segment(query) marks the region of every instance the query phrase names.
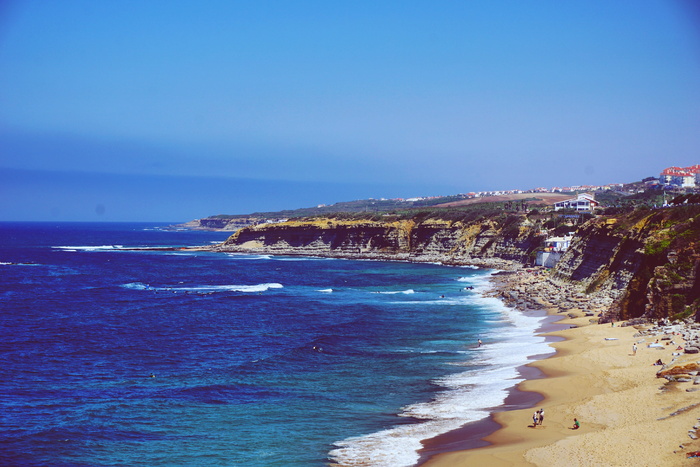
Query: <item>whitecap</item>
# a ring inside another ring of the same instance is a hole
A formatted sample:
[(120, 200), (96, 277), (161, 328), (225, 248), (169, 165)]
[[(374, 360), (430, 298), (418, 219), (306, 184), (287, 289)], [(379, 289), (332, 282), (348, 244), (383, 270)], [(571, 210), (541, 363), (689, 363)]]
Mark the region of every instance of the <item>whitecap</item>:
[(53, 246), (52, 249), (57, 249), (65, 251), (103, 251), (123, 249), (123, 245), (98, 245), (94, 246)]
[(157, 291), (180, 292), (208, 293), (223, 292), (242, 292), (247, 293), (264, 292), (271, 289), (276, 289), (283, 288), (283, 285), (278, 283), (266, 283), (250, 285), (210, 285), (186, 287), (169, 287), (165, 286), (155, 287), (139, 282), (132, 282), (134, 283), (123, 284), (122, 287), (138, 290), (150, 290)]
[(319, 292), (326, 293), (332, 293), (333, 291), (333, 289), (331, 288), (327, 289), (323, 289), (317, 291)]
[(317, 261), (321, 260), (325, 261), (327, 260), (331, 260), (334, 258), (330, 258), (315, 256), (280, 256), (276, 256), (273, 258), (277, 261), (292, 261), (296, 262), (305, 261)]
[[(523, 380), (517, 368), (529, 362), (529, 356), (550, 354), (554, 352), (547, 344), (545, 338), (535, 333), (544, 318), (526, 315), (519, 311), (506, 307), (497, 299), (486, 297), (470, 297), (468, 301), (481, 309), (498, 313), (498, 318), (493, 321), (504, 324), (497, 328), (497, 334), (480, 336), (484, 344), (464, 365), (470, 366), (469, 370), (432, 380), (441, 390), (429, 401), (419, 402), (403, 407), (399, 416), (415, 418), (424, 422), (398, 426), (367, 435), (351, 437), (333, 444), (337, 447), (329, 453), (330, 458), (341, 466), (371, 465), (378, 467), (407, 467), (415, 465), (419, 459), (419, 452), (423, 446), (421, 441), (458, 428), (467, 423), (480, 420), (489, 416), (490, 408), (502, 405), (511, 389)], [(481, 276), (487, 279), (490, 275)]]
[(151, 290), (151, 287), (147, 285), (140, 282), (131, 282), (133, 283), (122, 284), (122, 287), (125, 288), (137, 290)]
[(254, 255), (238, 253), (226, 253), (227, 256), (242, 260), (268, 260), (272, 259), (272, 255)]

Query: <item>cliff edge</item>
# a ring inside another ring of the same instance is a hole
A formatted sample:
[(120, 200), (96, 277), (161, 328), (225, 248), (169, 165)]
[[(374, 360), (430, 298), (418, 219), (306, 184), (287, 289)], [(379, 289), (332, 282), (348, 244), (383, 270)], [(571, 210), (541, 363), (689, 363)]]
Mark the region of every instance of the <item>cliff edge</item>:
[(481, 217), (469, 220), (453, 220), (436, 217), (380, 220), (323, 218), (299, 219), (272, 224), (261, 224), (240, 229), (216, 249), (221, 251), (248, 252), (267, 254), (306, 255), (343, 258), (398, 260), (421, 262), (440, 262), (446, 264), (509, 268), (515, 263), (528, 263), (533, 253), (542, 244), (539, 230), (523, 215), (504, 215), (494, 217)]
[[(449, 265), (472, 265), (500, 269), (513, 269), (533, 265), (537, 251), (544, 246), (543, 217), (530, 217), (523, 213), (492, 213), (443, 214), (420, 213), (406, 218), (321, 217), (294, 219), (283, 222), (253, 225), (241, 228), (214, 250), (221, 251), (262, 254), (314, 256), (359, 259), (401, 260), (419, 262), (438, 262)], [(641, 317), (651, 319), (700, 317), (700, 205), (687, 205), (662, 209), (639, 209), (618, 216), (600, 216), (590, 220), (577, 228), (570, 247), (550, 273), (550, 283), (577, 287), (585, 294), (611, 297), (614, 301), (602, 320), (617, 320)]]

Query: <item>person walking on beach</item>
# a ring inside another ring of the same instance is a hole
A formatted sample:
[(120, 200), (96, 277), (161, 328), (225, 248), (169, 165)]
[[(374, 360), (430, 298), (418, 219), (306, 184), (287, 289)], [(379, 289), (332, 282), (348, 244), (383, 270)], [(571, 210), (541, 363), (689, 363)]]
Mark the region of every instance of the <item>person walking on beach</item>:
[(637, 348), (637, 347), (636, 343), (634, 343), (632, 348), (633, 352), (633, 355), (636, 356)]
[(532, 419), (533, 417), (533, 427), (537, 427), (539, 419), (539, 414), (536, 410), (533, 414)]
[(541, 408), (538, 413), (538, 419), (539, 425), (543, 425), (544, 417), (544, 410), (545, 409)]

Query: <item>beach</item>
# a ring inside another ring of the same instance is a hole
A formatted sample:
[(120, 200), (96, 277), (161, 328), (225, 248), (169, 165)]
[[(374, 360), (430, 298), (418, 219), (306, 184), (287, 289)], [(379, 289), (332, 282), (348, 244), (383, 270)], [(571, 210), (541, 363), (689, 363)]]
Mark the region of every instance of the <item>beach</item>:
[[(617, 466), (645, 465), (672, 466), (697, 464), (697, 458), (688, 458), (688, 453), (700, 450), (695, 431), (700, 425), (700, 381), (695, 364), (700, 359), (698, 354), (685, 353), (686, 339), (694, 340), (698, 331), (693, 325), (660, 326), (649, 324), (610, 323), (598, 324), (597, 316), (610, 301), (610, 297), (582, 297), (574, 287), (560, 289), (548, 283), (545, 274), (522, 272), (496, 278), (496, 293), (518, 301), (520, 306), (525, 306), (521, 292), (509, 295), (513, 291), (526, 291), (526, 302), (541, 304), (549, 313), (563, 316), (558, 323), (570, 328), (547, 333), (551, 337), (560, 339), (549, 344), (557, 351), (554, 356), (527, 365), (542, 372), (544, 378), (530, 379), (518, 384), (517, 391), (539, 394), (544, 398), (533, 407), (497, 412), (491, 418), (500, 428), (482, 439), (490, 445), (466, 450), (437, 454), (420, 465), (428, 467), (536, 465), (541, 466), (565, 465), (586, 466), (596, 465)], [(544, 409), (546, 415), (541, 426), (533, 426), (533, 411)], [(670, 372), (681, 374), (658, 377), (657, 372), (670, 370), (686, 364), (693, 364), (685, 369)], [(552, 295), (560, 292), (568, 297), (552, 299)], [(580, 423), (580, 429), (573, 429), (575, 417)], [(665, 365), (653, 365), (660, 359)], [(556, 301), (567, 305), (558, 308)]]

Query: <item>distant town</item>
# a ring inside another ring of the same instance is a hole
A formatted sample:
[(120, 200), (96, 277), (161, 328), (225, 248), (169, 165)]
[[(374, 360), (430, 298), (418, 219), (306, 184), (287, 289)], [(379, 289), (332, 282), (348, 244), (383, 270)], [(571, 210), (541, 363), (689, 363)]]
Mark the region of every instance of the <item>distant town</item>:
[(523, 212), (535, 209), (541, 212), (559, 211), (563, 214), (573, 216), (621, 212), (639, 207), (658, 208), (680, 203), (700, 203), (700, 164), (687, 167), (670, 166), (662, 170), (658, 177), (650, 176), (635, 182), (594, 185), (557, 186), (550, 188), (539, 187), (526, 190), (498, 190), (462, 193), (450, 195), (403, 198), (374, 198), (317, 205), (310, 207), (271, 212), (259, 212), (244, 214), (220, 214), (192, 221), (181, 226), (185, 228), (236, 230), (249, 225), (264, 223), (280, 223), (292, 218), (312, 216), (335, 215), (339, 213), (382, 216), (397, 215), (409, 215), (413, 210), (428, 209), (470, 209), (477, 205), (509, 212)]
[[(700, 191), (700, 164), (687, 167), (678, 167), (674, 166), (663, 169), (658, 177), (649, 177), (642, 180), (643, 185), (628, 188), (627, 192), (640, 193), (651, 188), (662, 189), (677, 192), (691, 192)], [(462, 193), (455, 196), (465, 199), (532, 193), (564, 193), (610, 191), (620, 191), (630, 184), (620, 183), (614, 183), (605, 185), (577, 185), (551, 188), (539, 187), (526, 190), (502, 190)], [(443, 198), (439, 196), (428, 196), (426, 197), (402, 198), (394, 198), (395, 201), (415, 202)], [(322, 207), (326, 205), (318, 205)]]

